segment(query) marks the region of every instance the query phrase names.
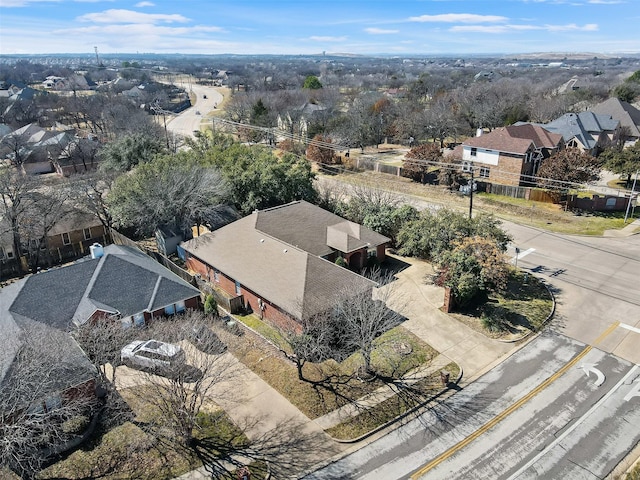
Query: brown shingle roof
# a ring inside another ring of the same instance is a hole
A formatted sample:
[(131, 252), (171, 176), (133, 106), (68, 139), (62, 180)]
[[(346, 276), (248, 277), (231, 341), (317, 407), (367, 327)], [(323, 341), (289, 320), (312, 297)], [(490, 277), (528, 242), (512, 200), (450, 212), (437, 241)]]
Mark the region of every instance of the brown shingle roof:
[(524, 154), (528, 151), (532, 143), (537, 148), (556, 148), (562, 140), (562, 135), (558, 134), (552, 133), (540, 126), (529, 124), (522, 124), (499, 128), (491, 132), (466, 140), (463, 144), (468, 146), (512, 153)]
[(291, 245), (296, 246), (307, 252), (317, 256), (321, 256), (329, 254), (333, 251), (328, 241), (328, 228), (332, 227), (333, 231), (347, 232), (352, 238), (344, 241), (344, 246), (347, 250), (339, 249), (345, 254), (367, 245), (375, 246), (387, 243), (390, 239), (356, 223), (350, 222), (341, 217), (305, 201), (297, 201), (291, 203), (257, 212), (256, 229)]
[(279, 225), (284, 229), (280, 233), (288, 234), (319, 251), (319, 242), (315, 242), (308, 231), (299, 236), (295, 236), (297, 214), (293, 219), (281, 219), (292, 211), (300, 215), (304, 211), (313, 212), (313, 209), (289, 209), (283, 208), (257, 212), (213, 232), (202, 235), (182, 244), (186, 251), (220, 271), (263, 298), (275, 304), (297, 319), (307, 318), (330, 307), (347, 292), (362, 292), (373, 287), (375, 283), (359, 275), (271, 235), (257, 228), (258, 222), (263, 213), (268, 213), (267, 217), (274, 221), (271, 225)]

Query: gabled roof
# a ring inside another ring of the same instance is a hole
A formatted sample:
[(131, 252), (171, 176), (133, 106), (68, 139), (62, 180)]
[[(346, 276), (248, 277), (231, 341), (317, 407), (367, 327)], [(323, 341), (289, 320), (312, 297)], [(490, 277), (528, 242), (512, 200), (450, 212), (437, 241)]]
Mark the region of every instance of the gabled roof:
[(636, 137), (640, 137), (640, 111), (632, 105), (626, 102), (622, 101), (615, 97), (612, 97), (605, 101), (598, 104), (590, 109), (594, 114), (609, 116), (618, 121), (622, 127), (627, 127), (631, 136)]
[(119, 314), (123, 317), (159, 308), (197, 296), (201, 292), (135, 248), (124, 246), (110, 245), (104, 248), (104, 256), (97, 259), (88, 258), (67, 266), (57, 268), (30, 276), (20, 281), (21, 286), (8, 310), (8, 314), (13, 314), (42, 323), (61, 330), (69, 330), (73, 324), (79, 325), (85, 323), (96, 310)]
[(619, 122), (608, 115), (599, 115), (592, 112), (582, 112), (578, 113), (568, 113), (542, 126), (551, 132), (561, 134), (566, 142), (575, 138), (588, 149), (592, 149), (597, 146), (598, 136), (604, 132), (613, 132), (618, 127)]
[(348, 234), (352, 239), (343, 243), (345, 249), (334, 247), (345, 254), (368, 245), (372, 247), (389, 242), (390, 239), (370, 229), (348, 221), (341, 217), (305, 201), (297, 201), (288, 204), (256, 212), (255, 228), (260, 231), (291, 245), (317, 256), (324, 256), (333, 252), (328, 240), (330, 228), (334, 231), (339, 230)]
[[(207, 233), (182, 244), (183, 248), (189, 253), (224, 273), (258, 295), (280, 307), (297, 319), (307, 318), (327, 309), (346, 292), (361, 292), (374, 287), (375, 283), (347, 269), (338, 266), (288, 242), (284, 238), (295, 239), (316, 250), (326, 251), (326, 244), (321, 246), (313, 235), (326, 239), (326, 224), (320, 222), (321, 228), (314, 227), (311, 231), (298, 232), (315, 219), (322, 218), (345, 220), (325, 211), (331, 217), (326, 217), (314, 209), (323, 210), (304, 202), (295, 202), (278, 208), (257, 212), (211, 233)], [(305, 220), (304, 212), (316, 214)], [(290, 213), (292, 218), (282, 219)], [(279, 238), (264, 230), (274, 232)]]
[(473, 137), (463, 142), (463, 146), (468, 146), (474, 148), (478, 148), (518, 154), (522, 155), (529, 151), (534, 143), (532, 139), (513, 137), (505, 127), (495, 129), (491, 132), (475, 137)]

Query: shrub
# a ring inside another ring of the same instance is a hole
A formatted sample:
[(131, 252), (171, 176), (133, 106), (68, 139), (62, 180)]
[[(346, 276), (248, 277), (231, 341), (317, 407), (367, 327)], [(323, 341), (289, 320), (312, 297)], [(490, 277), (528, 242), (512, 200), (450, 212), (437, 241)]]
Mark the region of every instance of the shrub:
[(508, 330), (510, 324), (507, 318), (506, 313), (502, 308), (493, 308), (486, 305), (484, 310), (481, 316), (481, 320), (483, 327), (492, 332), (503, 332)]
[(335, 260), (335, 264), (342, 267), (346, 268), (347, 267), (347, 263), (345, 259), (343, 257), (339, 257)]
[(214, 296), (210, 294), (206, 297), (204, 305), (204, 310), (205, 314), (217, 314), (217, 301), (216, 301)]

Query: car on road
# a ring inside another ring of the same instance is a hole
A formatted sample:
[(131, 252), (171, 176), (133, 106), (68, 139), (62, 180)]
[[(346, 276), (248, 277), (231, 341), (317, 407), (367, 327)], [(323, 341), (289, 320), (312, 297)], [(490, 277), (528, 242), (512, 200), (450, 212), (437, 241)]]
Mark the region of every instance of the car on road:
[(121, 360), (124, 364), (135, 368), (162, 369), (166, 370), (183, 365), (185, 362), (185, 356), (184, 352), (180, 346), (173, 344), (151, 339), (152, 340), (134, 341), (122, 348), (121, 353)]
[(195, 114), (197, 115), (201, 115), (201, 112), (200, 111), (196, 111)]

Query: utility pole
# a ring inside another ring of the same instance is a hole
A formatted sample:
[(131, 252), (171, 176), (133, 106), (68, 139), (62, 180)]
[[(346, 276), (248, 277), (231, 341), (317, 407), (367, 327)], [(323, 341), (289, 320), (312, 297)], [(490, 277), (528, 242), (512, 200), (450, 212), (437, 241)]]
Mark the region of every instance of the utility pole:
[(629, 212), (630, 207), (634, 196), (636, 184), (638, 176), (639, 171), (637, 170), (635, 175), (634, 182), (633, 181), (632, 189), (627, 206), (623, 223), (626, 224)]
[(470, 185), (470, 191), (469, 196), (470, 194), (469, 211), (469, 219), (472, 219), (473, 203), (473, 197), (474, 175), (474, 171), (473, 162), (471, 162), (470, 167), (471, 176)]

